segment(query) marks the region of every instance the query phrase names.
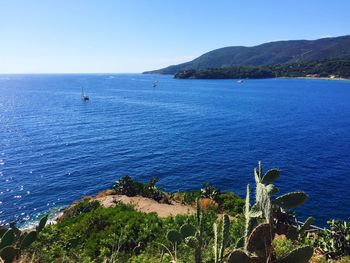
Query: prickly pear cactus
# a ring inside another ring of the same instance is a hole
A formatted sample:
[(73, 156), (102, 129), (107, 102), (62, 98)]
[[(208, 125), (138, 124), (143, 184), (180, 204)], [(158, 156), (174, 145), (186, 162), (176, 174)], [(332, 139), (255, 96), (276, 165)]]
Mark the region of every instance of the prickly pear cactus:
[(230, 223), (229, 216), (226, 214), (223, 215), (222, 232), (222, 238), (221, 242), (220, 251), (219, 259), (222, 260), (223, 260), (225, 250), (227, 246), (229, 238), (229, 233)]
[(313, 223), (314, 222), (314, 218), (312, 217), (308, 217), (306, 221), (305, 221), (303, 225), (299, 230), (299, 235), (302, 235), (300, 236), (304, 235), (306, 230), (308, 230)]
[(274, 181), (279, 178), (280, 174), (280, 171), (279, 170), (274, 168), (275, 169), (271, 169), (267, 171), (261, 180), (261, 183), (266, 184), (272, 183)]
[(13, 229), (8, 229), (2, 237), (1, 240), (0, 245), (0, 249), (1, 249), (7, 246), (11, 246), (14, 243), (15, 237)]
[(308, 263), (313, 254), (313, 248), (309, 246), (303, 246), (305, 247), (300, 247), (293, 250), (285, 257), (277, 261), (279, 262), (276, 263)]
[(27, 248), (36, 240), (37, 236), (37, 231), (32, 231), (25, 235), (25, 236), (22, 241), (20, 245), (20, 249), (25, 249)]
[[(18, 229), (15, 222), (11, 222), (9, 230), (3, 227), (0, 227), (0, 235), (1, 239), (0, 244), (0, 257), (5, 263), (9, 262), (13, 262), (14, 258), (19, 256), (22, 250), (27, 248), (35, 241), (37, 237), (38, 231), (34, 230), (29, 232), (22, 231)], [(42, 230), (47, 222), (47, 216), (44, 216), (40, 221), (37, 229)]]
[(180, 231), (181, 234), (183, 238), (189, 237), (190, 236), (194, 236), (197, 230), (195, 226), (191, 224), (185, 224), (181, 226)]
[(272, 241), (274, 236), (274, 232), (273, 229), (270, 224), (266, 223), (262, 224), (261, 224), (254, 229), (250, 235), (248, 241), (247, 250), (248, 252), (257, 254), (258, 257), (266, 259), (268, 257), (268, 253), (271, 251), (272, 247)]
[(39, 222), (38, 226), (36, 228), (37, 231), (40, 232), (42, 231), (46, 224), (48, 219), (48, 215), (45, 215)]
[(167, 239), (174, 245), (179, 244), (182, 240), (182, 238), (181, 233), (176, 230), (172, 230), (168, 231), (167, 235)]
[(275, 204), (283, 208), (284, 209), (292, 209), (297, 207), (302, 204), (307, 200), (308, 196), (303, 192), (290, 192), (292, 193), (288, 193), (279, 197), (274, 200), (274, 204)]
[(298, 232), (297, 228), (291, 225), (283, 224), (278, 224), (275, 226), (275, 230), (278, 235), (285, 235), (287, 239), (296, 240), (298, 239)]
[(251, 261), (249, 256), (242, 250), (234, 250), (229, 256), (227, 260), (227, 263), (250, 263)]
[(217, 263), (219, 260), (219, 252), (218, 245), (219, 241), (218, 232), (218, 227), (216, 223), (213, 224), (214, 240), (213, 248), (214, 258), (214, 262)]
[(0, 250), (0, 256), (4, 261), (5, 263), (9, 263), (13, 262), (17, 254), (17, 250), (12, 246), (6, 246)]

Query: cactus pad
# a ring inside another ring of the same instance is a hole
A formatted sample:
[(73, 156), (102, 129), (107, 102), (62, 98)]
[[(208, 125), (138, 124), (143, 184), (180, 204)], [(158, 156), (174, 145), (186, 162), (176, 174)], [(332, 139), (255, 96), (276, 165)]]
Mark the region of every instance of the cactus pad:
[(298, 237), (298, 232), (297, 228), (291, 225), (283, 224), (277, 224), (276, 227), (276, 233), (279, 235), (285, 235), (287, 239), (296, 240)]
[(28, 233), (23, 239), (20, 245), (20, 248), (23, 249), (27, 248), (28, 247), (36, 240), (37, 236), (37, 231), (32, 231)]
[(48, 215), (45, 215), (44, 218), (43, 216), (39, 222), (38, 227), (37, 225), (36, 229), (38, 232), (42, 231), (46, 224), (48, 219)]
[(309, 228), (314, 221), (314, 218), (312, 217), (308, 217), (304, 224), (303, 225), (300, 229), (299, 232), (300, 234), (304, 234), (307, 229), (309, 229)]
[(197, 230), (196, 230), (195, 226), (194, 226), (191, 224), (185, 224), (181, 226), (180, 231), (181, 234), (183, 238), (189, 237), (190, 236), (194, 236)]
[(0, 226), (0, 240), (5, 233), (6, 233), (7, 229), (7, 228)]
[(13, 229), (8, 229), (2, 237), (0, 244), (0, 249), (1, 249), (7, 246), (11, 246), (13, 244), (15, 236), (14, 237), (14, 233)]
[(279, 178), (280, 174), (280, 171), (277, 169), (271, 169), (267, 171), (263, 177), (261, 181), (261, 183), (266, 184), (271, 183), (278, 178)]
[(244, 251), (240, 250), (234, 250), (229, 256), (227, 260), (227, 263), (248, 263), (250, 262), (250, 258), (249, 257)]
[(270, 196), (277, 194), (279, 191), (279, 189), (275, 186), (276, 185), (270, 184), (266, 186), (267, 191)]
[(0, 250), (0, 255), (1, 259), (3, 259), (5, 263), (8, 263), (13, 262), (17, 254), (17, 250), (12, 246), (7, 246)]
[(305, 247), (300, 247), (293, 250), (292, 250), (290, 254), (289, 254), (285, 257), (279, 260), (278, 263), (297, 263), (295, 262), (302, 263), (308, 263), (313, 254), (313, 248), (309, 246), (303, 246)]
[(300, 205), (304, 203), (308, 197), (305, 192), (293, 192), (286, 194), (279, 197), (274, 200), (274, 203), (285, 209), (290, 209), (295, 208)]
[(261, 224), (256, 227), (252, 232), (249, 237), (247, 246), (247, 250), (252, 253), (256, 253), (259, 257), (263, 257), (266, 256), (266, 251), (270, 250), (269, 246), (271, 246), (272, 240), (274, 236), (273, 230), (270, 225), (270, 224), (266, 223), (265, 224)]
[(235, 248), (238, 249), (239, 248), (243, 248), (244, 246), (244, 244), (245, 236), (243, 236), (237, 240), (235, 244)]
[(170, 230), (167, 234), (167, 238), (171, 243), (175, 245), (175, 244), (179, 244), (181, 242), (182, 238), (181, 233), (176, 230)]
[(262, 213), (256, 205), (253, 205), (250, 210), (249, 212), (249, 216), (252, 218), (254, 218), (261, 217), (262, 215)]

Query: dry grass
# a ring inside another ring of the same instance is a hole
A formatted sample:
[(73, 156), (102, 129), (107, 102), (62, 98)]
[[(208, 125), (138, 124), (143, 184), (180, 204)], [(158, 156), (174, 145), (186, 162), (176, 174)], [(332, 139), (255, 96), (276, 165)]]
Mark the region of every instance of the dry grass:
[(206, 211), (210, 210), (211, 209), (216, 209), (218, 208), (218, 204), (213, 200), (209, 198), (204, 198), (200, 199), (199, 203), (200, 207)]

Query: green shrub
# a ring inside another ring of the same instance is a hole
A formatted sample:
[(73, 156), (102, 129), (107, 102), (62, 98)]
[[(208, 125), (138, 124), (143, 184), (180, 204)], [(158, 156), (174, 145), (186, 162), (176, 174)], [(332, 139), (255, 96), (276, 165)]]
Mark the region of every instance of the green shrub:
[(158, 178), (151, 178), (148, 183), (144, 184), (140, 182), (136, 181), (135, 181), (129, 176), (125, 176), (121, 178), (114, 184), (114, 186), (113, 187), (116, 193), (121, 195), (134, 196), (138, 195), (149, 198), (153, 199), (159, 202), (160, 201), (164, 198), (164, 192), (157, 187), (156, 184), (159, 180)]
[(313, 245), (319, 248), (327, 258), (332, 259), (336, 259), (341, 257), (350, 256), (350, 221), (335, 220), (331, 220), (326, 223), (329, 225), (329, 228), (322, 231), (317, 234), (316, 238), (313, 239)]
[(220, 194), (220, 190), (216, 187), (208, 183), (204, 183), (202, 187), (200, 191), (201, 191), (201, 197), (204, 198), (209, 198), (215, 200)]
[(184, 193), (183, 201), (186, 205), (187, 204), (191, 205), (195, 203), (198, 197), (199, 198), (201, 196), (201, 192), (199, 191), (188, 191)]
[(63, 217), (65, 218), (69, 218), (74, 217), (82, 213), (86, 213), (96, 209), (99, 207), (100, 207), (100, 203), (98, 201), (94, 200), (92, 201), (88, 200), (84, 200), (65, 209), (63, 213)]
[(277, 259), (279, 259), (283, 258), (289, 254), (292, 250), (298, 247), (298, 246), (296, 243), (289, 239), (285, 238), (275, 238), (272, 243), (274, 249), (276, 254)]
[(218, 203), (220, 212), (221, 211), (223, 211), (234, 215), (239, 214), (243, 212), (244, 205), (245, 203), (244, 199), (243, 199), (237, 195), (231, 192), (227, 192), (229, 193), (222, 193), (217, 197), (216, 202)]
[[(70, 217), (64, 219), (58, 224), (49, 226), (44, 229), (38, 240), (30, 251), (38, 257), (40, 262), (63, 262), (65, 257), (74, 262), (89, 262), (94, 261), (99, 262), (113, 258), (117, 262), (127, 262), (134, 257), (133, 262), (153, 262), (152, 259), (160, 257), (162, 250), (159, 244), (167, 243), (164, 233), (173, 228), (178, 228), (183, 224), (187, 222), (192, 222), (195, 220), (194, 216), (179, 216), (162, 219), (158, 217), (154, 212), (148, 214), (135, 211), (133, 207), (125, 205), (119, 204), (117, 206), (108, 208), (100, 207), (84, 213), (76, 213)], [(190, 255), (187, 248), (183, 248), (179, 251), (185, 255)], [(136, 257), (142, 254), (143, 256)]]
[(117, 181), (113, 187), (117, 194), (125, 195), (130, 196), (134, 196), (140, 193), (143, 186), (141, 183), (135, 182), (133, 180), (130, 176), (124, 176)]

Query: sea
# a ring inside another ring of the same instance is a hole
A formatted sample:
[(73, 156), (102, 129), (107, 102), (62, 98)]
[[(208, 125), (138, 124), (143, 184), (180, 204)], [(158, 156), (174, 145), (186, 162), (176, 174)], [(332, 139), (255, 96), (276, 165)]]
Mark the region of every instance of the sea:
[[(264, 169), (277, 168), (281, 170), (281, 176), (276, 182), (281, 194), (293, 191), (305, 191), (309, 197), (306, 203), (296, 210), (300, 220), (313, 215), (316, 225), (324, 226), (329, 218), (346, 219), (350, 216), (350, 81), (333, 81), (310, 79), (280, 79), (246, 80), (242, 83), (232, 80), (180, 80), (164, 75), (120, 74), (38, 74), (34, 75), (0, 75), (0, 224), (5, 225), (14, 220), (21, 225), (30, 224), (46, 213), (54, 214), (62, 208), (87, 195), (93, 195), (109, 187), (122, 176), (127, 175), (144, 182), (153, 177), (159, 178), (159, 186), (166, 191), (178, 191), (198, 189), (207, 181), (224, 191), (232, 191), (244, 197), (247, 183), (254, 185), (253, 170), (261, 160)], [(81, 98), (82, 87), (91, 100), (84, 102)]]

